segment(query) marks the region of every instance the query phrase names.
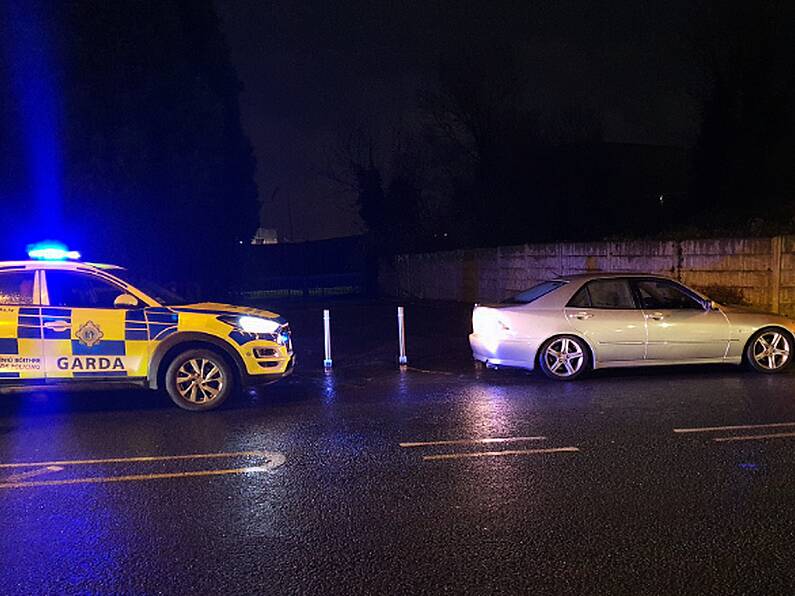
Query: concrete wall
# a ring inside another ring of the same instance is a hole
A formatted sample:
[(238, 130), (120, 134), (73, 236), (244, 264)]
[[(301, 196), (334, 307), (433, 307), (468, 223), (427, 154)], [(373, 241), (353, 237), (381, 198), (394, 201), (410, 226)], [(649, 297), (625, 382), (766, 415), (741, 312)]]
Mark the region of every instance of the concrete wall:
[(718, 300), (737, 297), (746, 304), (795, 316), (795, 236), (767, 238), (737, 238), (673, 241), (637, 241), (539, 244), (397, 256), (381, 261), (379, 275), (380, 290), (387, 296), (479, 302), (499, 301), (542, 280), (559, 275), (598, 271), (624, 271), (660, 273), (676, 278), (689, 285), (704, 290)]

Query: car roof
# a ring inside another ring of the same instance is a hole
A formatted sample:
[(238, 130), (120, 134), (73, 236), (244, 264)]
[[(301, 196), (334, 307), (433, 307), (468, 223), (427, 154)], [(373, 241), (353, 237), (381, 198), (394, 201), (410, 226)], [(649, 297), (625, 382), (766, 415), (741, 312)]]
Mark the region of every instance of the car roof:
[(158, 301), (143, 291), (135, 287), (119, 276), (119, 272), (127, 271), (124, 267), (112, 264), (94, 263), (71, 260), (59, 261), (33, 260), (25, 261), (0, 261), (0, 272), (42, 269), (52, 270), (75, 271), (94, 274), (105, 279), (112, 279), (115, 283), (120, 284), (129, 291), (135, 293), (139, 298), (143, 297), (152, 305), (159, 305)]
[(598, 279), (623, 278), (631, 277), (634, 278), (657, 278), (669, 280), (674, 278), (661, 274), (654, 273), (632, 272), (594, 272), (588, 272), (559, 276), (552, 279), (549, 281), (563, 281), (567, 282), (582, 281), (588, 281)]
[(93, 263), (72, 260), (60, 261), (54, 260), (50, 261), (46, 260), (21, 260), (19, 261), (0, 261), (0, 270), (7, 269), (39, 269), (43, 268), (50, 269), (77, 270), (124, 271), (123, 267), (111, 264)]

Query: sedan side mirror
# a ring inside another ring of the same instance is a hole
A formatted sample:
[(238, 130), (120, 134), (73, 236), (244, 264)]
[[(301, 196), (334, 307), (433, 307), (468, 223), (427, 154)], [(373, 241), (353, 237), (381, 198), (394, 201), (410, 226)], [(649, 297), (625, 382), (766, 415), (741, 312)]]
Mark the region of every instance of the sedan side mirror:
[(138, 299), (130, 294), (125, 293), (118, 296), (114, 301), (114, 308), (132, 308), (137, 307), (139, 303)]
[(719, 306), (718, 303), (713, 300), (708, 300), (704, 302), (705, 310), (710, 311), (715, 310), (719, 310)]

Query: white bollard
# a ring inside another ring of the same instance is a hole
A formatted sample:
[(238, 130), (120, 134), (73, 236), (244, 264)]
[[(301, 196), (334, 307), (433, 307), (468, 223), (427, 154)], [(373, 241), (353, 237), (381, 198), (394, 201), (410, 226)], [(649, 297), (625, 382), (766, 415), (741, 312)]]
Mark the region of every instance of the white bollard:
[(324, 327), (324, 344), (325, 350), (324, 369), (332, 369), (331, 346), (330, 315), (330, 311), (328, 309), (324, 309), (323, 313)]
[(400, 352), (398, 361), (401, 366), (407, 365), (405, 330), (404, 308), (400, 306), (397, 313), (398, 321), (399, 349)]

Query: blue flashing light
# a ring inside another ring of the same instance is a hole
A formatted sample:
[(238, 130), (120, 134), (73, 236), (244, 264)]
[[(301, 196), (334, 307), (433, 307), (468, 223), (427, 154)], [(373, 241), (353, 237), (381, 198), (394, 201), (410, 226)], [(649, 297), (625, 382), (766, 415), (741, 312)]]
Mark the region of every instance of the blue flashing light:
[(36, 244), (28, 245), (27, 252), (29, 258), (37, 260), (57, 261), (72, 260), (78, 260), (81, 256), (78, 251), (70, 251), (64, 244), (49, 242), (44, 242)]

